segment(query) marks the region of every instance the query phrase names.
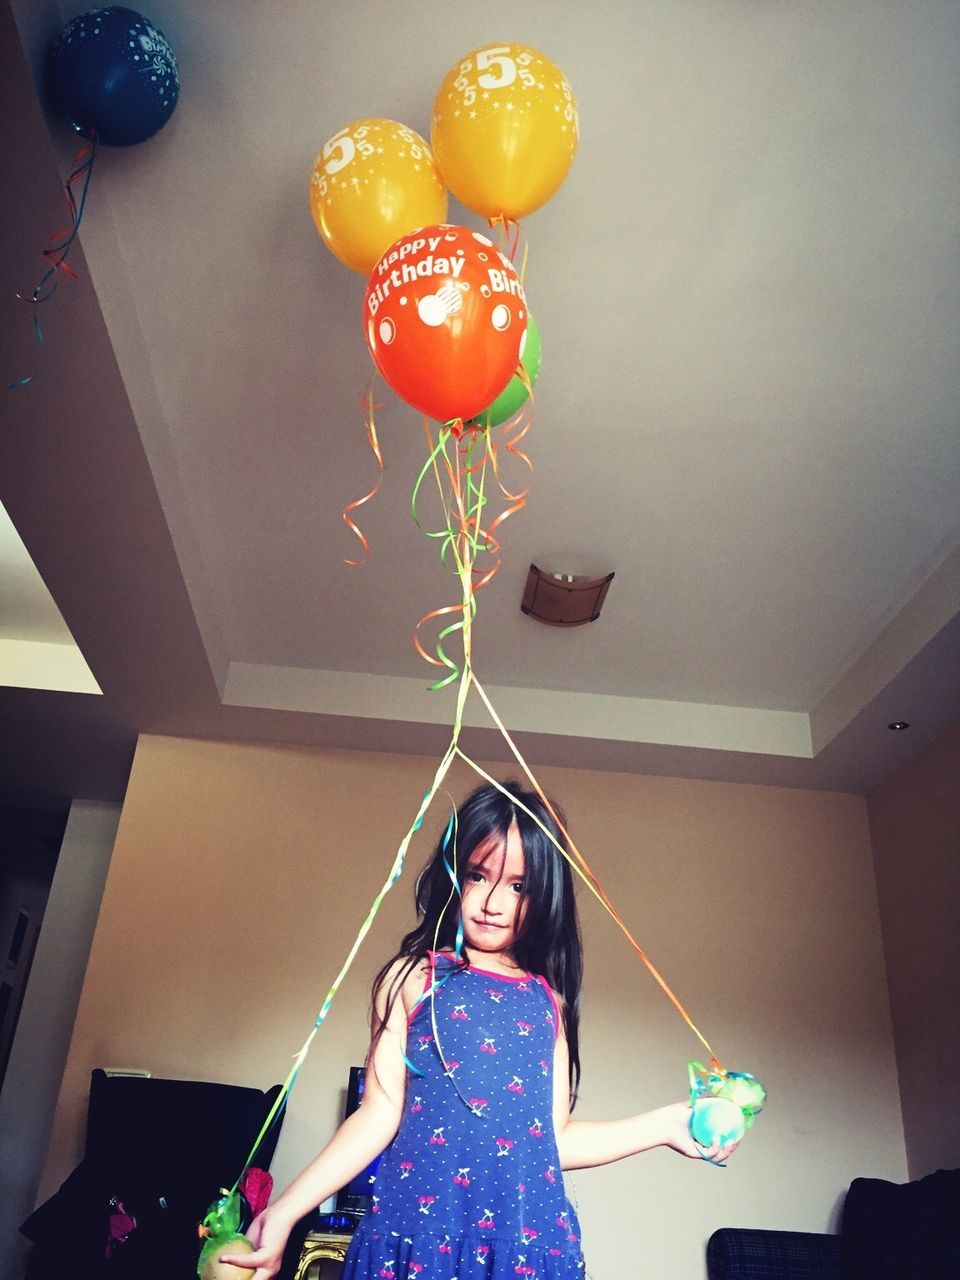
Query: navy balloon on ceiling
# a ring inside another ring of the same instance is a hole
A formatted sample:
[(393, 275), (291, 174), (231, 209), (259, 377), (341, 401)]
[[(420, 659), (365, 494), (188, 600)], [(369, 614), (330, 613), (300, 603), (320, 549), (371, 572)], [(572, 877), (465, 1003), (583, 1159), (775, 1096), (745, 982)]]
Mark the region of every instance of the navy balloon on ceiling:
[(74, 17), (53, 40), (46, 59), (46, 86), (51, 105), (65, 113), (76, 131), (102, 145), (121, 146), (137, 144), (153, 136), (168, 121), (176, 106), (179, 94), (179, 73), (176, 59), (165, 37), (146, 17), (125, 6), (110, 6), (87, 11)]

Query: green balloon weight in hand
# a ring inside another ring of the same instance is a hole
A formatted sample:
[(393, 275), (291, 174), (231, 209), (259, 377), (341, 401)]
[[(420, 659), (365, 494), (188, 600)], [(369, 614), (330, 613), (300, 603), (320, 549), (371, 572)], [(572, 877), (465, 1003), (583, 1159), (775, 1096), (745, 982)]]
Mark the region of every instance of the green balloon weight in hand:
[(693, 1106), (689, 1125), (690, 1131), (695, 1141), (703, 1147), (721, 1146), (740, 1141), (746, 1130), (746, 1124), (741, 1108), (725, 1097), (705, 1096), (697, 1099)]
[(740, 1141), (764, 1106), (766, 1099), (766, 1090), (762, 1083), (749, 1072), (727, 1071), (714, 1061), (709, 1067), (691, 1060), (688, 1064), (690, 1088), (691, 1115), (689, 1125), (694, 1140), (703, 1147), (721, 1146)]
[(248, 1280), (253, 1271), (221, 1261), (220, 1253), (237, 1254), (253, 1251), (253, 1246), (240, 1230), (244, 1214), (244, 1201), (239, 1191), (222, 1189), (221, 1197), (211, 1205), (197, 1231), (204, 1241), (197, 1265), (197, 1274), (201, 1280)]
[[(504, 389), (486, 409), (467, 422), (465, 426), (486, 429), (505, 423), (517, 414), (529, 398), (528, 383), (518, 374), (514, 374)], [(531, 388), (536, 383), (541, 364), (541, 345), (539, 331), (532, 315), (528, 312), (524, 343), (521, 347), (521, 361)]]

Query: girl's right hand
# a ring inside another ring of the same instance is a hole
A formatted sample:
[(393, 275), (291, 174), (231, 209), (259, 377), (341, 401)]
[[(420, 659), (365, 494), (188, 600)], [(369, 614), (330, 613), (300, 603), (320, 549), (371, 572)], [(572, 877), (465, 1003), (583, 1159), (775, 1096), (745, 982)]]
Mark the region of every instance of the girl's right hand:
[(689, 1158), (706, 1160), (719, 1165), (723, 1164), (736, 1149), (739, 1144), (735, 1142), (706, 1148), (699, 1146), (691, 1135), (689, 1126), (692, 1109), (688, 1101), (659, 1108), (656, 1114), (662, 1118), (665, 1127), (662, 1144)]
[(244, 1233), (254, 1247), (253, 1253), (222, 1254), (220, 1260), (251, 1271), (251, 1280), (272, 1280), (279, 1272), (291, 1228), (287, 1222), (273, 1214), (269, 1206), (259, 1214)]

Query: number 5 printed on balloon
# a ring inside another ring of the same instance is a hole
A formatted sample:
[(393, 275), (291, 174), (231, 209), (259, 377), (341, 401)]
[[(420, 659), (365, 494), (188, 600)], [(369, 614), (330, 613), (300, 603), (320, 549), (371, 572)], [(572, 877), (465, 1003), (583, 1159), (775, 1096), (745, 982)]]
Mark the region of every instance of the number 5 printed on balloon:
[(427, 142), (406, 125), (387, 119), (370, 118), (352, 122), (327, 139), (315, 161), (309, 186), (311, 210), (318, 232), (331, 252), (348, 268), (367, 275), (378, 258), (396, 239), (419, 227), (444, 221), (447, 209), (447, 193)]
[[(517, 66), (510, 54), (510, 46), (501, 46), (480, 50), (476, 53), (476, 63), (479, 74), (478, 82), (481, 87), (487, 90), (504, 88), (513, 83), (517, 75)], [(488, 68), (496, 68), (496, 74), (492, 73)]]

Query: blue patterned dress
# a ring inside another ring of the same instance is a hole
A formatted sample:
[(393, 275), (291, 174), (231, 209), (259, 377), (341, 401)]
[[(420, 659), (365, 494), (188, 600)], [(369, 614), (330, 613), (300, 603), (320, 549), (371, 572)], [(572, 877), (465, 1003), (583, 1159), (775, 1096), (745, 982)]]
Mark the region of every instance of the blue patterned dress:
[(355, 1232), (341, 1280), (517, 1280), (582, 1280), (584, 1269), (577, 1217), (565, 1194), (552, 1118), (554, 1045), (560, 1016), (553, 996), (542, 977), (512, 978), (459, 964), (451, 955), (431, 954), (435, 987), (432, 999), (443, 1061), (433, 1035), (430, 997), (417, 1006), (408, 1026), (407, 1057), (423, 1074), (408, 1071), (403, 1120), (395, 1138), (382, 1157), (373, 1189), (372, 1206)]

